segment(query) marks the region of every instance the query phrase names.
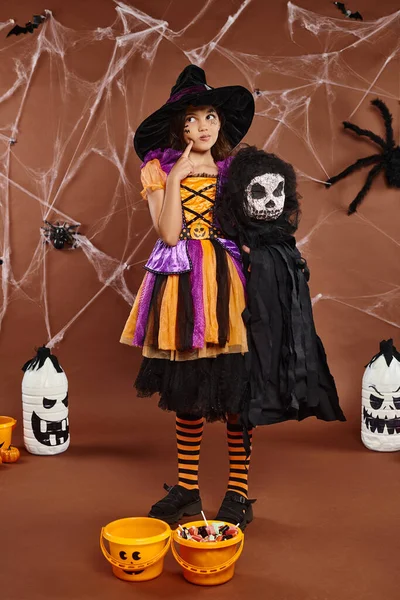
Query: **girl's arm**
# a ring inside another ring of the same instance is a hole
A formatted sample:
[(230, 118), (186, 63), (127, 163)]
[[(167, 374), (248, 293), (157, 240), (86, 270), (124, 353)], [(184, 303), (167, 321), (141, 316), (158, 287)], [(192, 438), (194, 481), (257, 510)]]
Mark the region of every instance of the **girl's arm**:
[(192, 172), (193, 164), (189, 159), (189, 155), (193, 142), (190, 142), (182, 155), (171, 170), (170, 174), (168, 175), (165, 190), (155, 190), (147, 194), (150, 212), (155, 230), (161, 239), (169, 246), (174, 246), (177, 244), (182, 227), (182, 211), (180, 189), (180, 182)]
[(167, 179), (165, 190), (160, 189), (147, 193), (148, 202), (153, 225), (159, 237), (169, 246), (174, 246), (177, 244), (182, 227), (182, 211), (180, 191), (180, 180), (176, 178), (171, 178), (171, 173)]

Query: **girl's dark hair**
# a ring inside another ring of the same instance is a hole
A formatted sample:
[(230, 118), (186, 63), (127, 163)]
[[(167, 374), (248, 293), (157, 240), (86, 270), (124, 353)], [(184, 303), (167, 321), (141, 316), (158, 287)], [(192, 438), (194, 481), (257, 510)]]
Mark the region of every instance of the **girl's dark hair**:
[[(186, 113), (187, 109), (183, 109), (172, 116), (170, 120), (170, 126), (169, 147), (176, 150), (183, 151), (186, 146), (184, 138), (184, 128)], [(221, 126), (217, 141), (211, 149), (212, 158), (216, 161), (221, 161), (227, 158), (232, 153), (232, 147), (225, 135), (224, 128), (225, 119), (223, 113), (217, 108), (213, 107), (220, 120)]]
[[(284, 161), (275, 155), (253, 147), (249, 146), (240, 149), (233, 160), (229, 170), (226, 183), (224, 187), (222, 200), (217, 211), (218, 220), (228, 235), (242, 237), (248, 235), (252, 232), (259, 238), (278, 240), (292, 234), (297, 230), (300, 216), (299, 197), (296, 187), (296, 175), (292, 165)], [(266, 172), (281, 174), (285, 179), (285, 200), (282, 214), (274, 221), (261, 221), (250, 218), (245, 211), (246, 188), (253, 178)]]

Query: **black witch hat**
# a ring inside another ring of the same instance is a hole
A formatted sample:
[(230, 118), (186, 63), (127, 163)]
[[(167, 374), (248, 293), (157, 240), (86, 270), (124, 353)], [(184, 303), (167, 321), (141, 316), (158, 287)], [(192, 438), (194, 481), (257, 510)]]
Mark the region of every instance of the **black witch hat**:
[(222, 110), (224, 117), (222, 128), (229, 143), (234, 147), (240, 142), (247, 132), (251, 124), (254, 114), (254, 100), (250, 91), (241, 86), (229, 86), (217, 88), (212, 88), (207, 84), (204, 70), (194, 65), (188, 65), (181, 73), (171, 91), (170, 97), (163, 106), (144, 120), (139, 126), (135, 133), (134, 142), (135, 151), (142, 160), (149, 151), (159, 148), (163, 149), (169, 147), (170, 125), (170, 117), (188, 106), (204, 106), (209, 105)]

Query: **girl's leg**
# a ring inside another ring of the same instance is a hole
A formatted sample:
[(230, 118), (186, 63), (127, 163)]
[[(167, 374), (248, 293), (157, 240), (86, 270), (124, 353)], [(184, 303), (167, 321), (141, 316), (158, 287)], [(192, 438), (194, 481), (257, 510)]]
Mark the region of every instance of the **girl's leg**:
[[(239, 493), (247, 499), (248, 495), (248, 472), (250, 461), (250, 455), (246, 456), (246, 451), (244, 446), (243, 433), (243, 427), (237, 424), (237, 420), (234, 422), (228, 420), (227, 425), (227, 435), (229, 458), (229, 480), (227, 490)], [(248, 432), (250, 440), (250, 445), (252, 438), (252, 428)]]
[(198, 476), (200, 449), (203, 431), (204, 422), (204, 418), (196, 416), (177, 414), (176, 419), (176, 431), (179, 479), (178, 484), (183, 487), (190, 490), (198, 489)]
[(204, 421), (203, 417), (181, 414), (176, 414), (176, 431), (179, 481), (177, 485), (171, 486), (164, 484), (164, 488), (169, 494), (153, 505), (148, 516), (163, 520), (170, 524), (178, 522), (182, 516), (192, 516), (200, 513), (202, 509), (198, 486), (198, 474), (200, 447), (202, 438)]
[[(224, 499), (216, 517), (216, 520), (226, 521), (235, 525), (239, 524), (240, 528), (244, 529), (248, 523), (252, 522), (253, 516), (252, 505), (256, 500), (249, 500), (247, 495), (248, 489), (248, 472), (250, 460), (250, 454), (246, 455), (243, 427), (238, 424), (238, 419), (237, 415), (229, 415), (227, 425), (227, 433), (229, 457), (229, 479), (227, 491)], [(252, 429), (248, 429), (247, 434), (250, 440), (250, 448), (251, 450)]]

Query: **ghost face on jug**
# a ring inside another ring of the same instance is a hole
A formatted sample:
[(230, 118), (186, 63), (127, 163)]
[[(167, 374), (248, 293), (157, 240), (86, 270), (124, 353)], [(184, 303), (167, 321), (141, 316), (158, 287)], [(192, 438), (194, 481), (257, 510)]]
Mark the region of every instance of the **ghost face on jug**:
[(385, 433), (389, 435), (393, 435), (400, 434), (400, 386), (395, 389), (384, 391), (380, 391), (384, 389), (382, 385), (378, 386), (382, 389), (378, 389), (377, 385), (368, 385), (370, 393), (366, 401), (363, 402), (363, 423), (367, 431), (379, 434)]
[(276, 220), (283, 212), (285, 200), (285, 180), (283, 176), (278, 173), (264, 173), (253, 178), (250, 182), (245, 191), (246, 197), (245, 210), (247, 215), (251, 218), (259, 220), (270, 221)]
[(362, 420), (361, 435), (364, 445), (371, 450), (384, 451), (400, 451), (400, 363), (394, 356), (389, 365), (383, 354), (367, 366), (363, 377), (362, 390)]
[(205, 107), (188, 107), (184, 119), (184, 125), (183, 138), (186, 144), (193, 140), (193, 145), (192, 150), (199, 152), (207, 152), (214, 146), (218, 138), (221, 124), (217, 111), (210, 105)]
[(34, 408), (31, 419), (32, 430), (37, 441), (41, 444), (47, 446), (63, 446), (69, 439), (68, 394), (64, 395), (53, 395), (51, 398), (43, 397), (42, 402), (38, 399)]

